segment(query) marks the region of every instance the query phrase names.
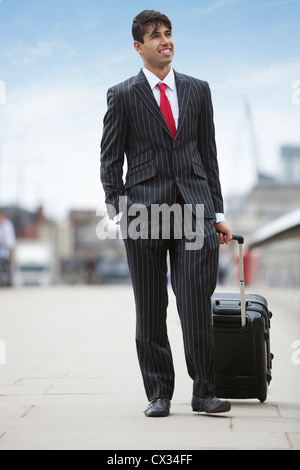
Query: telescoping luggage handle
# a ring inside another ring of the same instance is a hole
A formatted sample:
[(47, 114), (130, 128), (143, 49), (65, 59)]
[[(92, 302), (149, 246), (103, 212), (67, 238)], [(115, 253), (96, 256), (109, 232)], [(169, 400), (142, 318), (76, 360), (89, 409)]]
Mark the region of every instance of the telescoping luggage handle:
[(233, 233), (232, 236), (233, 240), (237, 241), (239, 245), (239, 254), (240, 284), (241, 306), (241, 320), (242, 326), (246, 326), (246, 308), (245, 291), (244, 270), (243, 250), (244, 238), (242, 235)]

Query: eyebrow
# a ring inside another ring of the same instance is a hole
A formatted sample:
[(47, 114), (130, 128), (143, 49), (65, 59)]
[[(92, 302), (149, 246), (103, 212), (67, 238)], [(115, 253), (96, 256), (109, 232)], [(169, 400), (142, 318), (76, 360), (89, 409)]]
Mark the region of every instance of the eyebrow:
[[(151, 37), (156, 34), (158, 34), (158, 30), (156, 28), (155, 31), (154, 29), (150, 35), (150, 37)], [(167, 29), (164, 31), (164, 35), (166, 33), (171, 33), (173, 32), (169, 29)]]

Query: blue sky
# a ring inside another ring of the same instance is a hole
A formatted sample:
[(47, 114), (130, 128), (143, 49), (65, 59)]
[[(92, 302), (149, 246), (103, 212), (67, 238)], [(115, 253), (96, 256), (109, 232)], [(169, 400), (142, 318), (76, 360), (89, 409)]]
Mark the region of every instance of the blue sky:
[[(0, 0), (0, 204), (18, 203), (30, 209), (42, 203), (49, 216), (61, 218), (72, 208), (96, 209), (103, 204), (103, 194), (99, 180), (99, 148), (108, 87), (138, 73), (143, 63), (132, 46), (131, 25), (133, 17), (145, 8), (158, 9), (169, 16), (173, 24), (173, 36), (175, 44), (174, 68), (179, 71), (208, 81), (212, 91), (215, 114), (216, 137), (223, 190), (225, 198), (232, 193), (246, 193), (255, 182), (256, 168), (280, 177), (280, 146), (284, 144), (300, 144), (300, 59), (300, 0), (167, 0), (163, 2), (134, 0)], [(247, 117), (246, 104), (251, 112), (251, 118)]]

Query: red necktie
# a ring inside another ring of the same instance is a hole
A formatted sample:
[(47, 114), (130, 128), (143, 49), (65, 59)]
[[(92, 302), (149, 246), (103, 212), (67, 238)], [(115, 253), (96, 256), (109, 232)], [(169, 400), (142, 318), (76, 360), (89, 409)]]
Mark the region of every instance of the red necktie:
[(165, 90), (166, 85), (163, 83), (161, 83), (157, 85), (160, 90), (160, 108), (164, 118), (166, 122), (170, 132), (174, 140), (176, 133), (176, 128), (171, 108), (170, 103), (166, 95)]

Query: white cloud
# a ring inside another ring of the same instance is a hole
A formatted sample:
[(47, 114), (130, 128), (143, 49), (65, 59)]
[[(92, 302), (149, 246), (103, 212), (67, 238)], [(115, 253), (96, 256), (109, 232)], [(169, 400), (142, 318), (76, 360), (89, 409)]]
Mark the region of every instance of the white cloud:
[(216, 10), (233, 6), (233, 5), (244, 4), (245, 2), (245, 0), (218, 0), (210, 6), (203, 10), (203, 12), (204, 16)]
[(278, 63), (270, 65), (267, 67), (257, 68), (259, 67), (249, 67), (241, 69), (242, 70), (233, 71), (232, 76), (227, 80), (221, 83), (217, 83), (214, 88), (217, 90), (222, 90), (231, 89), (235, 90), (248, 89), (274, 89), (279, 86), (288, 83), (292, 84), (293, 81), (300, 77), (300, 60), (286, 63)]
[(214, 3), (208, 2), (208, 5), (201, 5), (201, 2), (198, 2), (197, 6), (192, 9), (186, 9), (187, 15), (184, 15), (184, 10), (180, 12), (180, 16), (181, 22), (185, 18), (186, 22), (192, 23), (196, 22), (205, 17), (218, 11), (219, 10), (232, 7), (232, 6), (241, 5), (251, 1), (249, 0), (216, 0)]
[(35, 44), (31, 45), (24, 46), (20, 44), (14, 48), (8, 49), (4, 52), (4, 56), (11, 58), (11, 60), (14, 65), (19, 64), (31, 64), (36, 62), (42, 59), (48, 59), (61, 53), (68, 56), (74, 54), (75, 50), (71, 49), (68, 45), (58, 42), (37, 41)]
[(36, 61), (40, 58), (42, 57), (46, 57), (50, 55), (53, 49), (54, 45), (49, 43), (43, 42), (38, 42), (36, 46), (26, 48), (25, 53), (26, 56), (22, 59), (23, 64), (24, 63), (31, 63)]

